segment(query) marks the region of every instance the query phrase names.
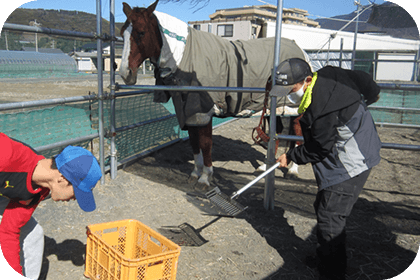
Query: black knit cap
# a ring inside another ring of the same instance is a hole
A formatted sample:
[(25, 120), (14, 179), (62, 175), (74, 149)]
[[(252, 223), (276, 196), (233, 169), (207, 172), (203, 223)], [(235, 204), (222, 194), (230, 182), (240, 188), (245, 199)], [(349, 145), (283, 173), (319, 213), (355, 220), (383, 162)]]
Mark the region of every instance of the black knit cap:
[(313, 75), (310, 67), (308, 63), (302, 59), (296, 58), (291, 58), (284, 61), (277, 67), (275, 75), (275, 84), (282, 86), (289, 86), (303, 81), (307, 76), (311, 76)]

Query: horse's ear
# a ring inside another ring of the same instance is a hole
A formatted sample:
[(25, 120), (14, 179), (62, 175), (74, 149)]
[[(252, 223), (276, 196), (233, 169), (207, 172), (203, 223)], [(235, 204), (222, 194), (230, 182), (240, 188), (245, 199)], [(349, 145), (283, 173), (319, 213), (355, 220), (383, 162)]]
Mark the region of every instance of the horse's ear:
[(129, 18), (132, 12), (132, 9), (127, 3), (123, 2), (123, 10), (124, 14), (128, 17), (126, 18)]
[(147, 11), (150, 15), (154, 12), (157, 5), (159, 1), (160, 0), (157, 0), (146, 9)]

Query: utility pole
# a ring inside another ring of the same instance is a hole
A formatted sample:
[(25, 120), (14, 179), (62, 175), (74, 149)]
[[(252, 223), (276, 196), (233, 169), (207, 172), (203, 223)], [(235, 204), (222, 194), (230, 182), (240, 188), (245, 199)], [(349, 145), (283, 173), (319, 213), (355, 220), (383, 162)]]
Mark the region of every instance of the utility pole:
[(9, 50), (8, 45), (8, 32), (6, 29), (5, 34), (5, 38), (6, 50), (8, 51)]
[[(37, 22), (36, 19), (35, 20), (30, 22), (29, 24), (30, 26), (34, 26), (38, 27), (42, 25), (42, 24)], [(36, 52), (38, 52), (38, 45), (37, 32), (35, 32), (35, 38)]]
[(355, 64), (356, 49), (357, 37), (359, 21), (359, 18), (361, 6), (360, 0), (359, 1), (355, 0), (353, 4), (357, 6), (357, 11), (356, 24), (354, 36), (354, 42), (352, 56), (352, 61), (351, 70), (354, 70)]

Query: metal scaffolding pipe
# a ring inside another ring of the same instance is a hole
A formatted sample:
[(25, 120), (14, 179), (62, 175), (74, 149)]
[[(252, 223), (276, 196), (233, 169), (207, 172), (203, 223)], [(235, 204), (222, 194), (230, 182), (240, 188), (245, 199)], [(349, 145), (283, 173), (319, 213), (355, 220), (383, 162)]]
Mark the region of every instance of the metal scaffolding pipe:
[[(416, 63), (419, 61), (415, 59), (413, 60), (399, 60), (381, 59), (354, 59), (354, 61), (359, 62), (396, 62), (400, 63), (401, 62), (412, 63)], [(353, 59), (349, 59), (343, 58), (342, 59), (338, 58), (328, 58), (330, 59), (322, 58), (313, 58), (314, 61), (353, 61)]]
[(390, 143), (382, 143), (381, 149), (390, 149), (405, 150), (416, 151), (420, 151), (420, 145), (410, 145), (406, 144)]
[(416, 129), (420, 129), (420, 125), (416, 125), (402, 124), (393, 123), (379, 122), (375, 122), (375, 125), (382, 127), (394, 127), (405, 128)]
[[(134, 89), (143, 90), (148, 90), (152, 91), (156, 90), (171, 91), (204, 91), (227, 92), (246, 92), (261, 93), (265, 93), (265, 88), (245, 87), (215, 87), (193, 86), (173, 86), (151, 85), (122, 85), (116, 84), (116, 90)], [(385, 83), (376, 83), (383, 89), (401, 90), (410, 91), (420, 91), (420, 84), (407, 84)]]
[[(93, 39), (91, 40), (98, 39), (99, 35), (92, 33), (81, 32), (65, 30), (46, 28), (47, 27), (31, 26), (18, 24), (4, 23), (3, 30), (16, 31), (35, 33), (38, 33), (50, 35), (62, 36), (69, 37), (78, 38)], [(105, 33), (103, 40), (109, 40), (119, 42), (123, 42), (123, 37), (118, 37), (112, 36), (108, 37)]]
[(153, 90), (141, 90), (139, 91), (122, 92), (116, 93), (115, 94), (116, 99), (118, 97), (123, 97), (139, 95), (148, 94), (153, 93)]
[[(274, 87), (275, 81), (275, 76), (276, 70), (280, 62), (281, 40), (282, 23), (283, 7), (283, 0), (278, 0), (277, 3), (276, 31), (275, 38), (274, 57), (272, 73), (272, 84)], [(270, 114), (269, 137), (270, 140), (268, 144), (267, 155), (267, 160), (266, 164), (268, 169), (275, 164), (275, 146), (276, 124), (276, 114)], [(265, 180), (264, 199), (263, 205), (266, 210), (274, 210), (274, 184), (275, 176), (274, 172), (270, 172), (267, 176)], [(273, 95), (270, 100), (270, 112), (276, 112), (277, 97)]]
[(414, 108), (396, 107), (378, 106), (369, 106), (369, 109), (377, 109), (384, 110), (401, 111), (410, 111), (419, 112), (420, 114), (420, 108)]
[(99, 124), (99, 161), (102, 175), (101, 180), (101, 184), (105, 184), (105, 176), (104, 178), (105, 170), (104, 143), (104, 121), (103, 108), (104, 106), (102, 98), (103, 96), (103, 72), (102, 49), (102, 42), (101, 38), (102, 32), (101, 0), (96, 0), (96, 6), (97, 32), (98, 36), (97, 43), (97, 60), (98, 82), (98, 92), (99, 104), (98, 108)]
[(47, 150), (63, 146), (71, 145), (79, 142), (92, 140), (99, 137), (99, 133), (95, 133), (89, 135), (77, 138), (66, 140), (58, 142), (51, 144), (46, 145), (37, 147), (34, 149), (38, 152), (41, 152)]
[(261, 93), (265, 93), (265, 88), (245, 87), (216, 87), (194, 86), (172, 86), (150, 85), (121, 85), (117, 84), (117, 90), (124, 89), (133, 89), (146, 90), (177, 91), (200, 91), (223, 92), (244, 92)]
[(30, 32), (35, 33), (39, 33), (53, 35), (57, 35), (69, 37), (76, 37), (81, 38), (96, 39), (98, 35), (91, 33), (79, 32), (62, 30), (36, 26), (32, 26), (22, 25), (18, 24), (4, 23), (3, 29), (7, 30), (16, 31)]
[[(116, 113), (115, 104), (115, 72), (114, 68), (115, 58), (115, 41), (111, 41), (110, 48), (110, 88), (111, 100), (110, 102), (111, 116), (110, 124), (111, 138), (110, 149), (111, 147), (110, 162), (110, 167), (111, 179), (115, 179), (117, 175), (117, 157), (116, 159), (117, 154), (115, 140), (115, 111)], [(110, 33), (112, 39), (115, 35), (115, 0), (110, 0)]]
[[(386, 149), (392, 149), (405, 150), (420, 151), (420, 145), (399, 144), (397, 143), (382, 143), (382, 144), (381, 148)], [(304, 139), (302, 136), (290, 135), (277, 135), (275, 138), (275, 139), (291, 141), (304, 141)]]
[(97, 99), (97, 96), (93, 95), (87, 96), (78, 96), (74, 97), (58, 98), (52, 99), (38, 100), (32, 101), (16, 102), (10, 103), (0, 104), (0, 111), (4, 111), (8, 110), (19, 109), (35, 107), (42, 106), (52, 105), (68, 103), (72, 103), (76, 102), (92, 100)]
[(383, 89), (399, 90), (410, 91), (420, 91), (420, 84), (405, 84), (387, 83), (377, 83), (380, 88)]

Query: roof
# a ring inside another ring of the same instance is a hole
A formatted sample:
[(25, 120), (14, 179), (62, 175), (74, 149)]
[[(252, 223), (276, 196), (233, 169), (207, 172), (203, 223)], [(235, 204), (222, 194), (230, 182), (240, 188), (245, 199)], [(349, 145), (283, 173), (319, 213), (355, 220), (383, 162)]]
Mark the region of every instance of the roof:
[(17, 63), (17, 61), (26, 62), (34, 61), (38, 63), (40, 61), (56, 61), (60, 63), (74, 63), (74, 59), (67, 55), (62, 52), (60, 53), (47, 53), (27, 51), (12, 51), (0, 50), (0, 58), (6, 61), (10, 61), (13, 63)]
[[(387, 35), (391, 36), (395, 38), (411, 39), (420, 40), (419, 31), (415, 22), (408, 12), (401, 7), (391, 2), (386, 2), (381, 5), (375, 5), (359, 15), (359, 20), (358, 33), (367, 33), (371, 34), (373, 33)], [(323, 29), (339, 30), (352, 19), (358, 15), (354, 12), (346, 15), (336, 16), (330, 19), (317, 19)], [(356, 23), (352, 22), (342, 31), (355, 32)], [(333, 19), (343, 19), (347, 21), (338, 21)], [(361, 8), (366, 8), (366, 5)]]
[(35, 52), (43, 53), (58, 54), (64, 54), (61, 49), (42, 48), (38, 48), (38, 50), (37, 52), (35, 47), (24, 47), (26, 46), (22, 47), (22, 51)]

